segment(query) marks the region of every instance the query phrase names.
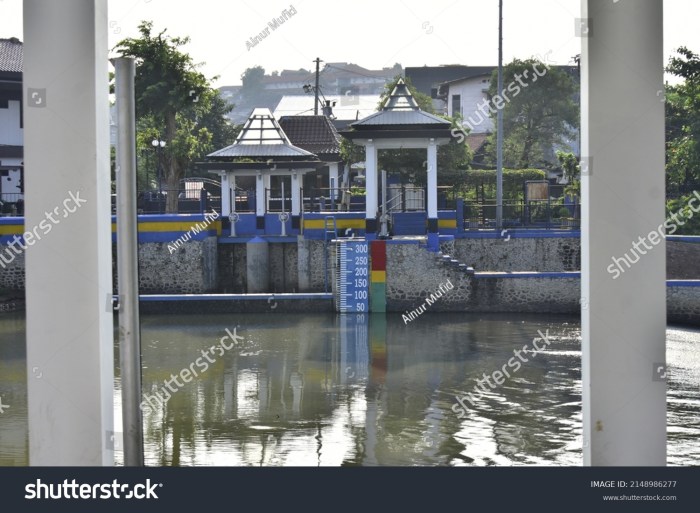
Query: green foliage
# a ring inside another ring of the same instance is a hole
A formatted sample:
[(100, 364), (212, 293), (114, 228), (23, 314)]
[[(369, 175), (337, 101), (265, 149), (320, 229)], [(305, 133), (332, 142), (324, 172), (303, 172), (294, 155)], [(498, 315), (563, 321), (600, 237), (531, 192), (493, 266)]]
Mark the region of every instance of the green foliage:
[[(525, 181), (540, 180), (545, 180), (545, 175), (544, 171), (536, 169), (520, 169), (516, 170), (508, 169), (503, 169), (503, 199), (510, 201), (523, 201), (523, 189)], [(474, 200), (477, 189), (484, 191), (484, 194), (487, 199), (495, 199), (496, 195), (496, 170), (470, 170), (465, 173), (466, 177), (464, 185), (466, 189), (466, 197)]]
[(700, 187), (700, 57), (683, 46), (677, 50), (679, 56), (671, 58), (665, 70), (685, 80), (679, 85), (666, 85), (666, 172), (668, 193), (686, 193)]
[[(137, 118), (137, 149), (141, 151), (140, 161), (147, 164), (150, 159), (154, 178), (158, 168), (164, 169), (165, 188), (177, 191), (181, 180), (193, 161), (218, 148), (232, 143), (237, 130), (226, 121), (225, 114), (232, 109), (211, 86), (209, 80), (196, 70), (197, 66), (189, 55), (179, 49), (189, 42), (189, 38), (172, 37), (165, 34), (165, 30), (154, 36), (152, 22), (144, 21), (139, 26), (140, 37), (123, 39), (114, 48), (123, 55), (136, 58), (136, 74), (135, 79)], [(166, 207), (168, 212), (177, 212), (177, 194), (169, 194)], [(154, 138), (166, 141), (166, 147), (157, 153), (150, 144)], [(139, 181), (146, 186), (155, 183), (142, 176)], [(151, 159), (147, 155), (151, 151)]]
[[(579, 106), (574, 100), (578, 87), (573, 78), (564, 71), (547, 66), (539, 60), (532, 58), (525, 60), (516, 59), (504, 67), (503, 78), (504, 89), (497, 99), (497, 70), (493, 71), (489, 91), (493, 107), (490, 111), (495, 124), (498, 106), (503, 104), (504, 132), (504, 167), (524, 168), (552, 165), (545, 160), (546, 152), (553, 147), (565, 145), (566, 140), (576, 135), (575, 131), (579, 124)], [(496, 158), (496, 146), (495, 133), (489, 137), (486, 151), (488, 161), (494, 165)]]
[(241, 76), (242, 84), (241, 91), (243, 95), (248, 96), (254, 95), (261, 89), (260, 85), (265, 75), (265, 69), (260, 66), (255, 66), (251, 68), (247, 68)]
[(566, 178), (568, 179), (568, 184), (564, 192), (568, 195), (574, 197), (580, 197), (580, 163), (578, 159), (574, 154), (569, 152), (557, 151), (556, 154), (557, 158)]
[(673, 219), (670, 215), (675, 213), (678, 219), (685, 224), (677, 224), (677, 230), (672, 234), (677, 235), (700, 235), (700, 214), (694, 213), (692, 209), (687, 203), (696, 196), (692, 194), (675, 199), (667, 200), (666, 209), (667, 219)]

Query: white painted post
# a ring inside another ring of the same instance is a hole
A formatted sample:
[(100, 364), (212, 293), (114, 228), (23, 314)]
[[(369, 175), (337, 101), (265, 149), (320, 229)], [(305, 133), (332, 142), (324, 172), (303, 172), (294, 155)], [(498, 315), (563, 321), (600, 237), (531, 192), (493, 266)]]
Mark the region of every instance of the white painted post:
[(373, 141), (369, 140), (366, 144), (366, 158), (365, 162), (366, 166), (366, 224), (368, 232), (367, 236), (371, 236), (376, 233), (376, 220), (378, 205), (378, 200), (377, 159), (377, 149)]
[[(663, 0), (612, 2), (605, 0), (582, 0), (582, 18), (579, 27), (582, 43), (582, 346), (584, 464), (596, 466), (658, 466), (666, 464), (665, 341), (666, 318), (665, 253), (664, 239), (650, 246), (642, 245), (640, 237), (649, 240), (649, 234), (663, 229), (665, 218), (663, 65)], [(622, 262), (622, 273), (614, 261), (636, 253), (640, 258), (629, 267)]]
[(255, 184), (256, 182), (256, 217), (264, 217), (267, 210), (266, 205), (265, 186), (265, 182), (264, 178), (261, 174), (257, 174)]
[(329, 186), (331, 189), (330, 196), (333, 201), (337, 201), (338, 197), (338, 192), (339, 184), (338, 180), (339, 174), (339, 163), (335, 162), (329, 164)]
[(231, 180), (228, 172), (222, 172), (221, 177), (221, 211), (220, 215), (224, 218), (228, 217), (233, 210), (231, 206)]
[(438, 219), (437, 196), (437, 145), (434, 139), (431, 139), (427, 148), (427, 209), (428, 219)]
[(114, 362), (111, 259), (110, 152), (109, 146), (107, 0), (66, 0), (59, 2), (24, 0), (24, 133), (26, 194), (25, 241), (27, 245), (26, 266), (29, 459), (31, 466), (111, 466), (114, 462), (113, 376)]
[(294, 172), (291, 175), (291, 185), (292, 189), (291, 194), (292, 206), (290, 215), (295, 216), (301, 216), (301, 195), (300, 182), (298, 173)]

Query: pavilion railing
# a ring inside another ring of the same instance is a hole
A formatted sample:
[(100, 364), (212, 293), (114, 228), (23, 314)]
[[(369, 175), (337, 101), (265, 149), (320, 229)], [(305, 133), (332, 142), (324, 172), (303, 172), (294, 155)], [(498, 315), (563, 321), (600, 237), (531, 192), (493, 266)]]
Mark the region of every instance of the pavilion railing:
[(24, 215), (24, 195), (20, 193), (0, 193), (0, 216), (20, 216)]

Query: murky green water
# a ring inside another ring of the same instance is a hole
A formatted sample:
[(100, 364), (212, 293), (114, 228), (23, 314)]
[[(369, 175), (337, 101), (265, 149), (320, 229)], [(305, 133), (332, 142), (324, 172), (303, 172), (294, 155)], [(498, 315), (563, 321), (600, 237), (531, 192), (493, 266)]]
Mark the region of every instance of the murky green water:
[[(580, 327), (577, 319), (521, 315), (481, 316), (427, 314), (405, 326), (400, 316), (366, 315), (267, 315), (149, 316), (142, 319), (144, 393), (154, 398), (144, 412), (147, 465), (582, 465), (581, 432)], [(691, 465), (700, 462), (700, 331), (669, 327), (667, 357), (670, 373), (668, 400), (668, 460), (671, 465)], [(27, 461), (25, 326), (22, 316), (0, 317), (0, 398), (11, 407), (0, 416), (0, 465), (25, 465)], [(549, 333), (551, 343), (545, 351), (528, 357), (517, 370), (512, 364), (504, 383), (478, 398), (461, 420), (453, 410), (457, 397), (473, 391), (477, 379), (503, 368), (518, 347), (531, 345), (539, 330)], [(120, 416), (119, 378), (116, 374), (116, 414)], [(244, 340), (223, 339), (232, 330)], [(166, 400), (164, 406), (154, 399), (158, 393)], [(175, 393), (163, 387), (166, 379)], [(181, 375), (177, 384), (170, 375)]]

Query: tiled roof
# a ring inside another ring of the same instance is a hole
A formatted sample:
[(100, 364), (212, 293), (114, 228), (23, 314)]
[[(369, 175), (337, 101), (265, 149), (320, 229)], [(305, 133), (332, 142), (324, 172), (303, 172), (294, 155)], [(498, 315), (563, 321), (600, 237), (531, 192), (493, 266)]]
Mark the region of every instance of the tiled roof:
[(488, 133), (475, 133), (473, 134), (468, 134), (466, 137), (466, 143), (474, 153), (479, 152), (483, 146), (486, 142), (489, 135)]
[(9, 39), (0, 39), (0, 72), (10, 72), (21, 73), (23, 70), (23, 47), (21, 42), (16, 38), (11, 38)]
[(283, 130), (294, 145), (319, 156), (335, 156), (339, 155), (340, 149), (340, 138), (334, 126), (326, 116), (286, 116), (279, 119), (279, 122)]

